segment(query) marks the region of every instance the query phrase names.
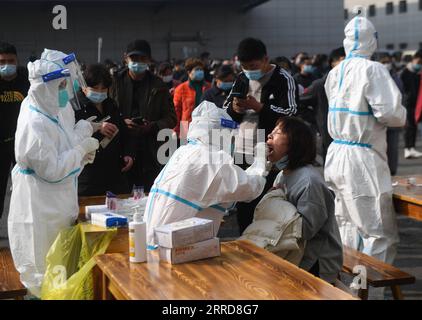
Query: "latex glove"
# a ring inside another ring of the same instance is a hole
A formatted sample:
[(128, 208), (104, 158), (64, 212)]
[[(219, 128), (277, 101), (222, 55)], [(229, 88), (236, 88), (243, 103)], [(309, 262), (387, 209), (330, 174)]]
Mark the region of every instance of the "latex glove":
[(88, 153), (83, 157), (82, 162), (82, 166), (85, 166), (87, 164), (92, 164), (94, 162), (96, 154), (96, 151), (91, 151), (93, 152)]
[(255, 150), (255, 156), (253, 164), (247, 169), (246, 168), (246, 173), (249, 175), (257, 175), (259, 176), (266, 177), (271, 169), (272, 165), (271, 162), (267, 161), (268, 148), (265, 142), (261, 142), (256, 145)]
[(79, 145), (75, 148), (78, 149), (81, 153), (84, 158), (86, 154), (87, 154), (97, 150), (99, 147), (99, 141), (96, 139), (91, 137), (83, 140), (80, 145)]
[(93, 128), (93, 131), (96, 132), (101, 129), (102, 125), (102, 123), (98, 123), (93, 121), (97, 119), (97, 116), (92, 116), (85, 120), (88, 121), (90, 123)]

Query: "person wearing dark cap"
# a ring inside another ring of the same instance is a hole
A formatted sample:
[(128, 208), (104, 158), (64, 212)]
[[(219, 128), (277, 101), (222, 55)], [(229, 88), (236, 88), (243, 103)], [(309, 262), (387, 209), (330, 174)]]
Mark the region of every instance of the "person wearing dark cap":
[(157, 152), (160, 144), (157, 140), (157, 134), (161, 129), (174, 128), (176, 124), (176, 116), (173, 105), (172, 98), (166, 85), (161, 79), (153, 74), (149, 70), (149, 65), (152, 61), (151, 48), (148, 42), (144, 40), (136, 40), (128, 44), (124, 57), (127, 67), (113, 75), (113, 84), (111, 90), (111, 96), (116, 102), (118, 106), (131, 135), (135, 136), (138, 141), (135, 163), (129, 174), (129, 182), (138, 186), (142, 185), (148, 192), (160, 170), (161, 166), (157, 158)]
[(213, 102), (217, 107), (222, 108), (225, 101), (228, 95), (232, 88), (235, 78), (234, 68), (230, 65), (224, 65), (217, 69), (217, 70), (213, 87), (204, 92), (202, 97), (202, 101), (206, 101)]
[(0, 219), (2, 215), (4, 202), (11, 165), (15, 163), (14, 146), (14, 140), (18, 117), (20, 110), (20, 106), (22, 102), (27, 94), (30, 85), (28, 79), (28, 74), (26, 68), (18, 66), (18, 60), (16, 48), (11, 44), (4, 42), (0, 42), (0, 156)]

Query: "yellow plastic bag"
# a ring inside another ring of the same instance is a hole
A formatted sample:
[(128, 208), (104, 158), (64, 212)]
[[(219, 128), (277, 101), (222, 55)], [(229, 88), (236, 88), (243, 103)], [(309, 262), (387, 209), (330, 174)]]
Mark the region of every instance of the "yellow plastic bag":
[(92, 269), (95, 265), (94, 257), (105, 252), (118, 229), (110, 229), (106, 232), (100, 233), (94, 238), (87, 239), (85, 234), (82, 230), (80, 224), (75, 226), (61, 231), (51, 247), (46, 257), (46, 270), (41, 291), (41, 299), (46, 300), (89, 300), (93, 299), (93, 282)]

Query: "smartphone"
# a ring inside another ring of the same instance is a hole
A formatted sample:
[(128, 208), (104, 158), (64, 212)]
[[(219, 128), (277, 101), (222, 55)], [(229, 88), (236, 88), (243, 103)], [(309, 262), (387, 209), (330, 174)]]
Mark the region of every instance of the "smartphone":
[(231, 97), (241, 99), (246, 99), (246, 98), (245, 94), (238, 92), (232, 92), (230, 95)]
[(139, 125), (143, 125), (144, 123), (144, 118), (142, 117), (137, 117), (130, 119), (135, 123)]
[(109, 116), (107, 116), (102, 119), (98, 121), (98, 123), (102, 123), (107, 121), (111, 119), (111, 117)]

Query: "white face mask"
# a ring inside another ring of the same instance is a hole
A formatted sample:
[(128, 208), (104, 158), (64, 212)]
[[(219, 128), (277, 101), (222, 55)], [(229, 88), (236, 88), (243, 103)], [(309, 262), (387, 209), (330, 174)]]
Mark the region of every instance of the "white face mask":
[(162, 79), (164, 83), (170, 83), (173, 79), (173, 75), (171, 74), (172, 75), (163, 76)]

